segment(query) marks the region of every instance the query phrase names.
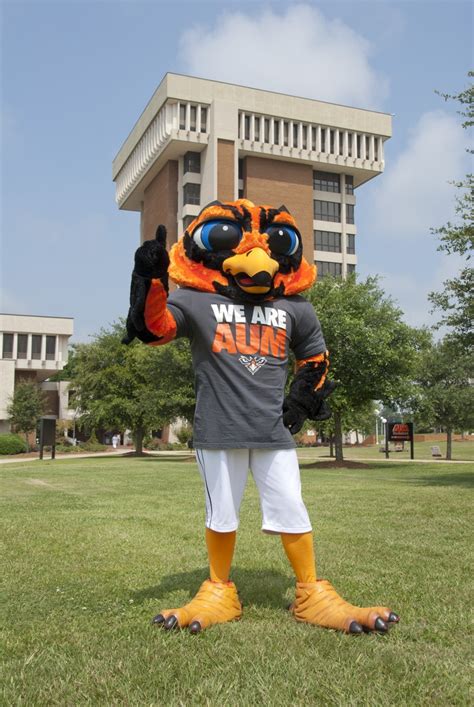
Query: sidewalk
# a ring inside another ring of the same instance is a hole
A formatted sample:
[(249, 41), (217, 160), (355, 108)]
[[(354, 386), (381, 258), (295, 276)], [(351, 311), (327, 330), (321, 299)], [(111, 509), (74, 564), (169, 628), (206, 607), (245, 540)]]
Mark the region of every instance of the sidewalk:
[[(474, 461), (466, 460), (449, 460), (436, 458), (420, 459), (402, 459), (393, 457), (388, 459), (384, 457), (375, 459), (368, 457), (358, 457), (356, 458), (347, 458), (343, 461), (353, 462), (376, 463), (380, 462), (389, 463), (393, 462), (402, 464), (413, 463), (428, 464), (426, 463), (455, 464), (468, 464), (472, 465), (474, 470)], [(56, 454), (56, 460), (65, 460), (90, 458), (121, 457), (125, 458), (135, 451), (127, 447), (127, 451), (120, 450), (107, 452)], [(162, 451), (147, 451), (145, 456), (168, 457), (187, 457), (196, 455), (194, 450), (164, 450)], [(20, 458), (16, 457), (0, 458), (0, 464), (13, 463), (26, 463), (34, 461), (40, 461), (38, 456), (34, 457), (22, 457)], [(334, 458), (326, 457), (317, 457), (313, 459), (305, 458), (299, 460), (302, 465), (308, 462), (314, 463), (321, 462), (334, 461)], [(48, 455), (42, 461), (49, 461), (52, 459)]]
[[(66, 460), (90, 458), (119, 457), (128, 457), (136, 450), (128, 448), (126, 451), (121, 450), (106, 452), (92, 452), (60, 454), (56, 454), (55, 460)], [(146, 456), (194, 456), (194, 450), (174, 450), (166, 451), (147, 451)], [(0, 464), (13, 463), (27, 463), (35, 461), (40, 461), (39, 456), (25, 456), (17, 455), (4, 458), (0, 458)], [(43, 461), (52, 461), (50, 456), (44, 456)]]

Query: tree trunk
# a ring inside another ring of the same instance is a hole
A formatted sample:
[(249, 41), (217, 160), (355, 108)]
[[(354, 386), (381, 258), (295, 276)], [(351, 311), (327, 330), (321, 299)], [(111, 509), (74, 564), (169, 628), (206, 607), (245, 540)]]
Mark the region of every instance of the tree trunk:
[(449, 428), (446, 430), (447, 436), (446, 459), (451, 461), (452, 455), (452, 430), (453, 429)]
[(334, 436), (335, 442), (335, 456), (337, 462), (343, 462), (343, 449), (342, 426), (342, 421), (341, 416), (339, 412), (334, 412), (334, 418), (335, 432)]
[(137, 428), (135, 431), (135, 450), (137, 455), (142, 455), (143, 453), (143, 447), (144, 429), (142, 428)]
[(359, 443), (359, 433), (357, 429), (355, 430), (356, 438), (356, 444), (358, 447)]
[(329, 440), (329, 444), (330, 450), (329, 448), (330, 456), (331, 457), (335, 456), (334, 455), (334, 439), (332, 435), (331, 435)]

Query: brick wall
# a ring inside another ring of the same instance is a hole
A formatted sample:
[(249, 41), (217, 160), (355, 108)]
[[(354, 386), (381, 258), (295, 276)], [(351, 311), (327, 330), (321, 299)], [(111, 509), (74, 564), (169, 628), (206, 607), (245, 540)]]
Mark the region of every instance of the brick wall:
[(309, 262), (313, 262), (313, 168), (309, 165), (304, 165), (272, 159), (249, 156), (245, 158), (244, 181), (244, 196), (257, 204), (267, 204), (277, 207), (285, 205), (296, 220), (303, 239), (303, 246), (305, 257)]
[(166, 225), (168, 236), (167, 243), (169, 248), (177, 239), (178, 183), (178, 161), (169, 160), (145, 190), (142, 217), (142, 240), (150, 240), (154, 238), (157, 226), (162, 224)]
[(234, 141), (230, 140), (218, 139), (217, 150), (217, 198), (221, 201), (233, 201), (235, 184), (234, 173)]

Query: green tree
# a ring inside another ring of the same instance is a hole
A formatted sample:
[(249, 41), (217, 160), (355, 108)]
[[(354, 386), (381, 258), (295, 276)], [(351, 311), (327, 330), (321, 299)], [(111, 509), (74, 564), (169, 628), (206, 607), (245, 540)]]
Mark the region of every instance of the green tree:
[[(448, 222), (445, 226), (431, 230), (440, 240), (438, 250), (451, 254), (455, 253), (465, 258), (465, 264), (456, 277), (443, 282), (444, 287), (443, 291), (430, 293), (429, 297), (434, 309), (443, 312), (438, 326), (445, 325), (449, 327), (452, 336), (456, 338), (458, 345), (462, 345), (466, 351), (474, 344), (473, 326), (474, 316), (474, 271), (469, 262), (473, 250), (474, 232), (474, 176), (471, 172), (461, 181), (453, 184), (460, 193), (455, 197), (456, 203), (455, 210), (457, 217), (457, 223)], [(461, 126), (466, 129), (474, 126), (474, 86), (472, 82), (467, 89), (455, 95), (447, 94), (440, 94), (446, 100), (455, 100), (463, 107), (459, 112), (465, 119)], [(474, 76), (474, 72), (469, 72), (469, 77)], [(468, 149), (469, 154), (473, 154), (474, 150)]]
[(144, 436), (150, 430), (162, 427), (178, 416), (192, 420), (194, 405), (193, 378), (189, 348), (186, 341), (177, 341), (162, 347), (146, 346), (137, 341), (125, 347), (121, 342), (125, 332), (123, 321), (114, 324), (107, 330), (101, 330), (90, 344), (80, 344), (75, 347), (74, 364), (71, 377), (71, 387), (74, 391), (72, 404), (76, 406), (81, 417), (81, 423), (93, 429), (101, 427), (128, 427), (132, 432), (135, 440), (137, 454), (142, 453)]
[(474, 372), (472, 356), (450, 336), (434, 344), (425, 350), (420, 358), (416, 377), (417, 391), (413, 406), (417, 419), (436, 428), (441, 428), (446, 432), (447, 438), (446, 459), (451, 459), (452, 451), (452, 434), (454, 430), (464, 431), (474, 428), (474, 387), (472, 383)]
[(369, 278), (364, 282), (357, 282), (354, 275), (344, 280), (327, 277), (315, 283), (308, 295), (320, 319), (330, 358), (331, 377), (339, 383), (329, 401), (334, 414), (333, 425), (335, 440), (336, 460), (343, 461), (342, 432), (351, 428), (352, 422), (357, 416), (366, 414), (371, 401), (400, 402), (408, 398), (410, 387), (410, 378), (419, 349), (426, 340), (427, 334), (422, 330), (413, 329), (402, 321), (402, 313), (382, 291), (375, 278)]
[(34, 383), (26, 382), (17, 384), (14, 393), (7, 408), (7, 412), (10, 421), (16, 430), (24, 433), (28, 451), (29, 445), (28, 434), (35, 430), (39, 419), (43, 413), (45, 408), (45, 402), (43, 393)]

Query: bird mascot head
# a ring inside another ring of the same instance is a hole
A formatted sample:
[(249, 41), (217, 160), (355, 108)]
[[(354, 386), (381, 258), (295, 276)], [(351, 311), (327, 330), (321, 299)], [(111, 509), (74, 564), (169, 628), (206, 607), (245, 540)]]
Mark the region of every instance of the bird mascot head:
[(207, 292), (216, 292), (231, 298), (256, 302), (274, 297), (294, 295), (310, 287), (316, 278), (316, 268), (302, 257), (302, 240), (294, 219), (285, 207), (275, 208), (255, 205), (246, 199), (241, 199), (234, 202), (213, 202), (204, 208), (170, 251), (169, 275), (179, 285)]

